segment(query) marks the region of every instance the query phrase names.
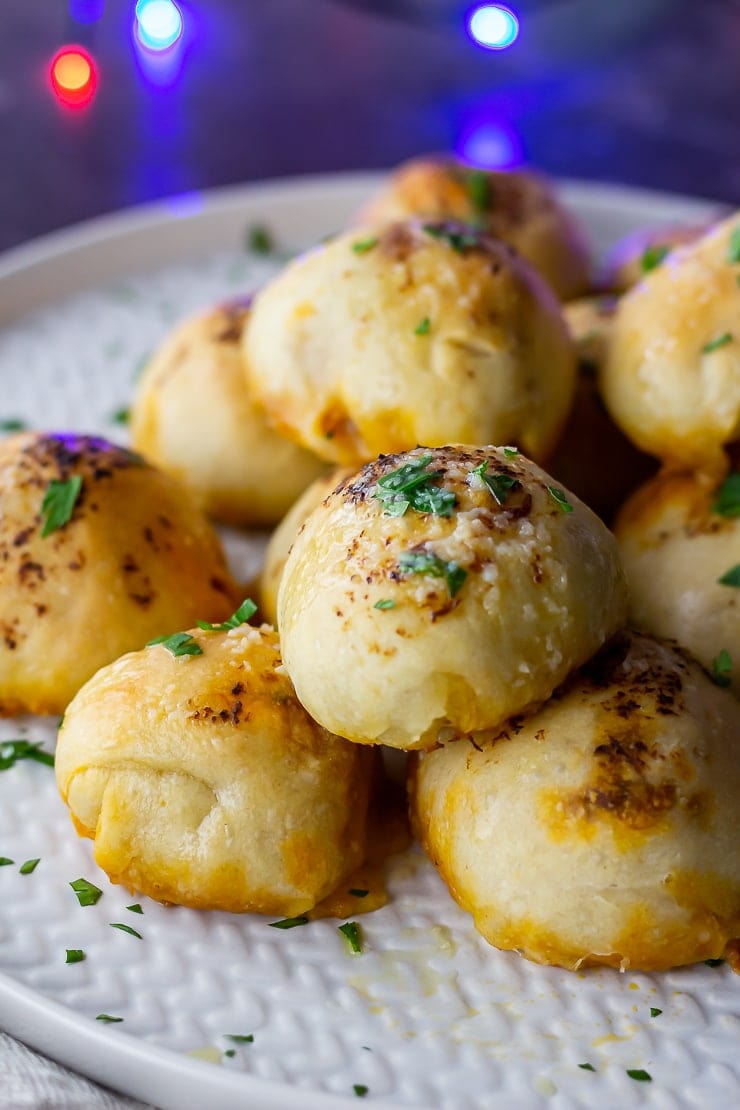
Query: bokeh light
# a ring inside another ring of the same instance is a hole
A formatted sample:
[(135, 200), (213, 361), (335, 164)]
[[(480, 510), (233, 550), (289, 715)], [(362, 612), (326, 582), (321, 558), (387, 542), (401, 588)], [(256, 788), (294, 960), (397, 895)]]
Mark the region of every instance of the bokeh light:
[(512, 45), (519, 35), (519, 22), (515, 14), (509, 9), (500, 5), (486, 4), (477, 7), (469, 14), (467, 22), (468, 35), (477, 44), (488, 50), (503, 50)]
[(136, 7), (136, 34), (142, 45), (153, 51), (163, 51), (173, 46), (181, 36), (183, 29), (182, 13), (173, 0), (138, 0)]
[(50, 78), (52, 89), (59, 102), (66, 106), (76, 108), (83, 107), (91, 101), (95, 93), (97, 85), (97, 72), (91, 55), (79, 45), (66, 45), (55, 54), (50, 65)]

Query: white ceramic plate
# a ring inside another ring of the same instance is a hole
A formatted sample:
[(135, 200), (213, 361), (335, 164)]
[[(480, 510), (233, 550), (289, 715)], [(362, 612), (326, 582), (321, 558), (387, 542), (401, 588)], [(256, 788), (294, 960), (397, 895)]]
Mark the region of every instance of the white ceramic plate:
[[(166, 908), (142, 898), (143, 916), (125, 909), (134, 899), (109, 884), (92, 862), (91, 845), (78, 840), (56, 792), (50, 768), (26, 762), (0, 774), (0, 855), (16, 862), (0, 868), (0, 1026), (62, 1062), (119, 1090), (172, 1110), (357, 1106), (354, 1084), (363, 1086), (374, 1105), (482, 1110), (488, 1107), (735, 1107), (740, 1104), (740, 981), (725, 967), (694, 967), (654, 976), (603, 971), (574, 974), (535, 966), (485, 945), (417, 850), (397, 859), (391, 868), (391, 904), (362, 920), (367, 950), (350, 957), (331, 919), (290, 931), (271, 930), (264, 918)], [(274, 183), (194, 196), (105, 219), (31, 243), (0, 258), (0, 419), (18, 417), (37, 427), (94, 431), (122, 438), (110, 415), (128, 401), (136, 368), (175, 319), (212, 300), (259, 285), (277, 264), (243, 249), (249, 225), (267, 224), (284, 251), (306, 245), (343, 226), (378, 179), (352, 176)], [(701, 220), (716, 209), (705, 202), (620, 189), (572, 184), (562, 188), (599, 250), (643, 223)], [(54, 726), (32, 719), (0, 723), (0, 739), (23, 735), (53, 747)], [(81, 909), (68, 883), (83, 875), (105, 891), (97, 906)], [(243, 566), (256, 558), (254, 546), (232, 537), (231, 550)], [(85, 949), (85, 962), (65, 964), (66, 948)], [(120, 921), (140, 931), (142, 940), (109, 926)], [(41, 858), (32, 875), (18, 872), (23, 860)], [(254, 1035), (253, 1042), (235, 1046), (224, 1034)], [(637, 1082), (626, 1069), (645, 1069), (653, 1082)], [(100, 1012), (125, 1019), (110, 1026), (94, 1020)], [(187, 1056), (204, 1049), (218, 1064)]]

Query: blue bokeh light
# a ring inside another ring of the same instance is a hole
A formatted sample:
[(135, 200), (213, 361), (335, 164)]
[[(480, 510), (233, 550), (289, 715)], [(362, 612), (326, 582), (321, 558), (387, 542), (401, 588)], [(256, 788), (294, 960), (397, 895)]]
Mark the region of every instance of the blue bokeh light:
[(512, 169), (523, 162), (523, 154), (521, 140), (515, 127), (510, 120), (503, 118), (493, 118), (487, 112), (481, 115), (477, 114), (463, 124), (455, 144), (456, 153), (466, 162), (483, 169)]
[(71, 18), (76, 22), (85, 25), (94, 23), (99, 21), (104, 14), (105, 8), (105, 0), (69, 0), (69, 13)]
[(469, 15), (467, 21), (467, 28), (470, 38), (478, 45), (489, 50), (504, 50), (513, 44), (519, 35), (519, 21), (513, 11), (501, 5), (485, 4), (476, 7)]
[(136, 31), (139, 41), (148, 49), (154, 51), (163, 51), (173, 46), (181, 36), (183, 29), (183, 19), (179, 7), (171, 0), (138, 0), (136, 7)]

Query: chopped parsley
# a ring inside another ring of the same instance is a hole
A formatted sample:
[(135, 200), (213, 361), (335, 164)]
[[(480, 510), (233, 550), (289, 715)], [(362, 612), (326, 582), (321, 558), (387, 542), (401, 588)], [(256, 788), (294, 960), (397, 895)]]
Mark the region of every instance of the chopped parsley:
[(729, 474), (720, 486), (717, 491), (715, 500), (711, 507), (713, 512), (728, 518), (740, 516), (740, 472), (734, 472)]
[(709, 967), (713, 968), (721, 966), (725, 963), (724, 959), (720, 958), (709, 958), (704, 961), (705, 965)]
[(519, 455), (518, 448), (511, 446), (504, 446), (503, 449), (504, 455), (507, 457), (515, 457)]
[(144, 911), (139, 903), (135, 903), (126, 907), (127, 910), (131, 912), (143, 915)]
[(203, 654), (203, 650), (196, 642), (191, 634), (184, 632), (179, 632), (169, 635), (161, 636), (147, 642), (146, 647), (161, 645), (175, 657), (184, 656), (197, 656)]
[(7, 418), (0, 421), (0, 432), (10, 433), (22, 431), (26, 429), (28, 425), (23, 419), (17, 418)]
[(248, 249), (254, 253), (263, 255), (270, 254), (274, 248), (274, 242), (273, 237), (269, 229), (262, 225), (252, 225), (247, 232), (247, 241)]
[(592, 1064), (591, 1065), (589, 1062), (577, 1064), (580, 1069), (592, 1072), (595, 1072), (596, 1070)]
[(357, 241), (352, 244), (352, 248), (353, 252), (359, 255), (366, 253), (374, 248), (379, 243), (377, 237), (371, 237), (366, 239)]
[(129, 934), (138, 939), (143, 939), (141, 934), (130, 926), (122, 923), (110, 923), (110, 927), (111, 927)]
[(455, 596), (462, 586), (467, 575), (467, 571), (454, 561), (446, 562), (431, 552), (422, 550), (402, 553), (399, 560), (399, 567), (402, 572), (408, 574), (418, 574), (444, 578), (447, 584), (451, 596)]
[(80, 879), (70, 882), (70, 886), (76, 895), (80, 906), (85, 907), (95, 905), (103, 894), (102, 890), (82, 877)]
[(652, 1082), (652, 1076), (646, 1071), (642, 1069), (626, 1069), (626, 1074), (632, 1079), (639, 1082)]
[(644, 251), (640, 260), (640, 265), (642, 273), (647, 273), (659, 267), (670, 252), (670, 246), (659, 244), (650, 244)]
[(701, 349), (703, 354), (710, 353), (725, 346), (734, 340), (731, 332), (726, 332), (705, 344)]
[(353, 1084), (353, 1090), (355, 1095), (360, 1098), (365, 1097), (368, 1093), (368, 1086), (361, 1084)]
[(659, 1016), (663, 1013), (662, 1009), (655, 1007), (650, 1007), (650, 1016), (655, 1017)]
[(84, 950), (78, 949), (66, 949), (66, 958), (65, 962), (68, 964), (78, 963), (84, 961), (86, 957)]
[(270, 927), (286, 930), (305, 925), (308, 923), (308, 917), (304, 915), (299, 915), (299, 916), (283, 919), (279, 921), (268, 923)]
[(40, 861), (39, 857), (34, 859), (29, 859), (22, 864), (19, 869), (20, 874), (25, 875), (33, 873)]
[(740, 223), (733, 230), (729, 239), (727, 253), (727, 261), (732, 264), (740, 263)]
[(736, 588), (740, 588), (740, 562), (729, 569), (717, 580), (719, 584)]
[(338, 931), (343, 935), (352, 954), (361, 954), (363, 950), (363, 941), (361, 927), (357, 922), (347, 922), (337, 927)]
[(389, 610), (395, 608), (396, 604), (395, 600), (391, 599), (380, 599), (374, 604), (373, 608), (380, 610)]
[(482, 169), (471, 169), (467, 176), (466, 187), (468, 199), (476, 215), (476, 223), (480, 223), (482, 217), (491, 205), (492, 193), (490, 176)]
[(257, 606), (251, 599), (247, 598), (241, 604), (235, 612), (225, 621), (221, 623), (215, 624), (199, 620), (196, 622), (199, 628), (209, 631), (226, 631), (237, 628), (243, 624), (248, 622), (257, 610)]
[(479, 234), (473, 230), (457, 230), (446, 225), (425, 224), (422, 229), (430, 236), (439, 240), (446, 240), (453, 250), (459, 253), (478, 246), (480, 242)]
[(721, 687), (730, 687), (732, 680), (732, 671), (733, 665), (731, 655), (726, 649), (722, 649), (717, 656), (712, 662), (712, 676), (714, 683)]
[(235, 1057), (236, 1053), (236, 1049), (228, 1049), (224, 1051), (224, 1056), (228, 1058), (232, 1058)]
[(254, 1034), (224, 1034), (224, 1039), (228, 1040), (236, 1044), (250, 1044), (254, 1042)]
[(425, 316), (420, 322), (414, 330), (414, 334), (417, 336), (423, 336), (428, 335), (431, 329), (431, 322), (429, 317)]
[(548, 485), (547, 491), (563, 513), (570, 513), (573, 511), (573, 507), (561, 489)]
[(51, 480), (43, 497), (41, 508), (41, 515), (44, 521), (41, 533), (42, 538), (61, 528), (69, 522), (82, 489), (82, 476), (76, 475), (66, 481)]
[(123, 1017), (114, 1016), (104, 1013), (96, 1015), (95, 1020), (105, 1023), (119, 1023), (124, 1021)]
[(0, 867), (5, 866), (14, 865), (15, 861), (7, 857), (0, 857)]
[(379, 478), (372, 496), (381, 501), (385, 513), (390, 516), (402, 516), (410, 508), (420, 513), (431, 514), (447, 517), (451, 516), (457, 499), (454, 492), (433, 484), (443, 473), (439, 471), (428, 471), (427, 467), (432, 460), (432, 454), (427, 454), (388, 473)]
[(488, 459), (471, 471), (482, 480), (499, 506), (503, 506), (511, 492), (520, 487), (521, 483), (516, 478), (504, 473), (497, 473), (491, 474), (487, 473)]
[(40, 743), (33, 743), (23, 739), (0, 742), (0, 771), (10, 769), (18, 760), (29, 759), (42, 763), (54, 767), (54, 756), (42, 750)]
[(364, 898), (368, 896), (369, 890), (365, 889), (351, 888), (348, 891), (349, 894), (355, 897)]
[(127, 407), (121, 407), (113, 412), (110, 417), (110, 422), (121, 425), (126, 425), (130, 422), (131, 414), (131, 410)]

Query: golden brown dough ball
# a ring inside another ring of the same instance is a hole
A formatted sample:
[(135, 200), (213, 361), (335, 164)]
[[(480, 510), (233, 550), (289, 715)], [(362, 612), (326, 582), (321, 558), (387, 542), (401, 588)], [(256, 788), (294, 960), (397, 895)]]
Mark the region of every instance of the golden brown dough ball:
[(260, 578), (259, 587), (260, 606), (262, 614), (269, 623), (277, 626), (277, 599), (279, 586), (286, 560), (295, 537), (302, 523), (310, 514), (339, 483), (343, 479), (353, 472), (346, 468), (336, 468), (327, 475), (316, 479), (297, 500), (270, 537)]
[(410, 449), (420, 442), (438, 445), (453, 441), (516, 443), (532, 457), (541, 457), (552, 447), (568, 413), (575, 379), (574, 351), (556, 299), (543, 281), (504, 245), (460, 224), (408, 222), (376, 230), (363, 228), (345, 234), (294, 261), (257, 295), (245, 337), (246, 362), (252, 391), (278, 428), (329, 461), (356, 466), (382, 452)]
[(734, 215), (692, 245), (677, 249), (620, 300), (601, 384), (603, 396), (613, 418), (638, 447), (665, 460), (694, 466), (717, 461), (723, 446), (740, 437), (740, 215)]
[(630, 590), (631, 619), (636, 626), (655, 635), (674, 638), (693, 653), (721, 682), (732, 683), (735, 693), (740, 695), (740, 468), (721, 480), (713, 473), (663, 472), (639, 490), (624, 507), (616, 523), (616, 534)]
[(568, 300), (585, 292), (589, 282), (589, 259), (584, 237), (575, 220), (560, 203), (546, 180), (532, 172), (484, 170), (472, 167), (448, 158), (425, 157), (413, 160), (399, 167), (363, 211), (360, 218), (366, 224), (381, 224), (416, 216), (439, 220), (454, 219), (471, 224), (508, 243), (544, 276), (561, 300)]
[(598, 375), (607, 353), (617, 302), (615, 297), (587, 297), (565, 305), (563, 310), (578, 352), (578, 375), (573, 405), (556, 449), (547, 462), (548, 472), (584, 501), (608, 523), (628, 495), (655, 471), (656, 465), (652, 458), (637, 449), (611, 419), (601, 398), (598, 385)]
[(95, 860), (113, 881), (159, 900), (199, 908), (293, 916), (308, 911), (364, 859), (367, 807), (374, 766), (372, 754), (326, 733), (301, 709), (282, 665), (275, 631), (242, 626), (226, 633), (191, 632), (192, 641), (203, 654), (175, 656), (162, 644), (125, 656), (102, 670), (82, 688), (67, 710), (59, 737), (56, 760), (57, 782), (79, 833), (95, 840)]
[(633, 287), (649, 272), (661, 265), (672, 249), (694, 242), (710, 229), (707, 223), (699, 225), (675, 225), (642, 229), (627, 236), (615, 244), (609, 252), (604, 266), (602, 282), (605, 287), (621, 293)]
[(326, 468), (319, 459), (273, 431), (251, 399), (245, 380), (241, 339), (249, 311), (248, 304), (238, 302), (218, 307), (181, 323), (157, 350), (145, 368), (132, 406), (131, 433), (133, 446), (154, 463), (184, 482), (197, 496), (201, 508), (217, 520), (236, 525), (254, 526), (278, 522), (306, 486)]
[(339, 485), (312, 513), (297, 535), (283, 573), (277, 600), (285, 664), (303, 704), (323, 726), (358, 743), (381, 743), (402, 749), (431, 748), (443, 737), (494, 726), (507, 717), (547, 698), (568, 673), (592, 655), (626, 620), (626, 592), (614, 538), (586, 506), (557, 488), (541, 469), (511, 449), (460, 446), (434, 449), (418, 448), (402, 455), (382, 457)]
[(61, 713), (78, 688), (101, 666), (159, 634), (200, 618), (221, 621), (232, 611), (237, 595), (216, 534), (179, 484), (132, 453), (98, 438), (73, 434), (29, 433), (10, 438), (0, 445), (0, 713)]
[(740, 801), (740, 762), (737, 757), (740, 706), (726, 691), (718, 689), (695, 662), (674, 647), (635, 635), (596, 659), (533, 716), (510, 721), (498, 735), (455, 742), (419, 758), (411, 788), (412, 819), (426, 849), (461, 906), (472, 914), (476, 928), (492, 945), (521, 952), (529, 960), (572, 968), (600, 964), (626, 969), (659, 970), (723, 955), (727, 943), (740, 935), (740, 841), (736, 830)]

